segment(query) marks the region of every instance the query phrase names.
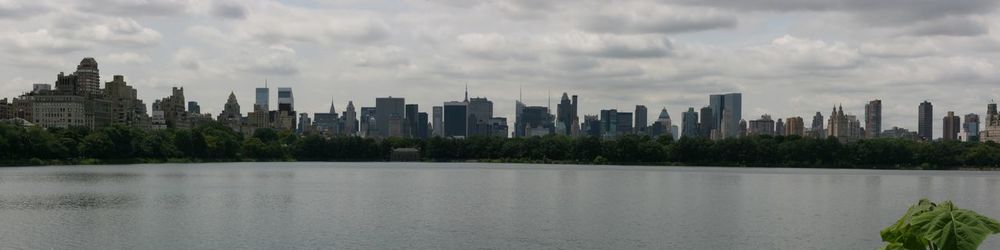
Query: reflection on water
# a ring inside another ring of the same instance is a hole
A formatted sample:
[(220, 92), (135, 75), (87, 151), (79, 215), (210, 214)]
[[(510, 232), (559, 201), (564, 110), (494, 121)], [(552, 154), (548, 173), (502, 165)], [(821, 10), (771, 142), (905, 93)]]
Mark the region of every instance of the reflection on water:
[[(1000, 217), (998, 192), (1000, 173), (789, 169), (742, 169), (455, 164), (323, 163), (245, 163), (237, 164), (189, 164), (15, 168), (0, 168), (0, 248), (45, 249), (280, 249), (293, 248), (318, 249), (552, 249), (872, 249), (881, 245), (877, 231), (893, 222), (916, 199), (951, 200), (992, 217)], [(983, 248), (1000, 249), (1000, 240), (990, 238)]]

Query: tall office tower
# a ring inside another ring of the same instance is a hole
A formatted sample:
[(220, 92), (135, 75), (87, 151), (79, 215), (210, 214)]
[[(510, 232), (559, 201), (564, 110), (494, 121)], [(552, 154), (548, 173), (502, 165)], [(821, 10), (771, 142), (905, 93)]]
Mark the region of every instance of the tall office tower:
[[(721, 129), (721, 138), (726, 138), (735, 137), (739, 134), (739, 130), (734, 128), (739, 127), (739, 121), (742, 120), (742, 97), (741, 93), (730, 93), (726, 94), (718, 94), (710, 96), (710, 106), (713, 112), (713, 116), (716, 121), (716, 127)], [(723, 126), (724, 124), (728, 126)]]
[(444, 135), (445, 137), (464, 138), (467, 136), (468, 122), (468, 104), (465, 102), (445, 102), (443, 106), (443, 119)]
[(948, 111), (946, 115), (943, 120), (943, 140), (958, 140), (958, 135), (960, 131), (960, 126), (961, 122), (959, 116), (955, 116), (953, 111)]
[(255, 96), (256, 98), (254, 104), (255, 106), (259, 106), (261, 110), (265, 111), (269, 111), (270, 110), (269, 103), (269, 88), (265, 86), (266, 87), (260, 88), (256, 88), (255, 91)]
[(617, 130), (620, 135), (628, 134), (632, 134), (633, 129), (634, 130), (632, 122), (633, 122), (633, 113), (629, 112), (617, 112), (617, 116), (618, 126)]
[(601, 132), (601, 136), (605, 138), (611, 138), (615, 137), (619, 135), (618, 130), (618, 117), (616, 109), (612, 109), (608, 110), (600, 110)]
[(299, 113), (298, 127), (297, 127), (296, 131), (298, 134), (302, 134), (307, 133), (310, 131), (310, 127), (312, 124), (312, 119), (310, 118), (308, 113)]
[(239, 104), (235, 95), (232, 91), (228, 98), (226, 103), (224, 104), (224, 108), (217, 117), (217, 121), (230, 128), (237, 132), (241, 131), (242, 119), (242, 115)]
[(766, 115), (762, 115), (760, 119), (754, 120), (749, 121), (747, 135), (774, 135), (775, 129), (775, 122), (770, 115), (764, 114)]
[(293, 112), (295, 111), (294, 104), (294, 100), (291, 88), (286, 87), (278, 88), (278, 111), (284, 111)]
[(376, 120), (377, 109), (374, 107), (361, 107), (359, 115), (359, 135), (363, 137), (375, 137), (379, 136), (379, 132), (377, 128), (375, 120)]
[(200, 114), (201, 112), (200, 106), (198, 102), (194, 101), (189, 101), (187, 105), (188, 105), (188, 113), (193, 114)]
[(982, 122), (984, 125), (983, 129), (979, 133), (979, 140), (984, 142), (989, 141), (996, 142), (1000, 143), (1000, 115), (997, 110), (997, 103), (989, 103), (987, 109), (987, 113), (984, 121)]
[(785, 124), (780, 117), (775, 124), (774, 136), (775, 135), (784, 136), (785, 134)]
[(586, 136), (593, 137), (601, 137), (601, 122), (598, 116), (594, 115), (586, 115), (585, 114), (581, 133)]
[(877, 138), (882, 129), (882, 105), (881, 100), (875, 99), (866, 104), (865, 109), (865, 138)]
[(358, 122), (357, 113), (353, 101), (349, 101), (348, 105), (345, 111), (342, 116), (344, 120), (344, 134), (351, 136), (356, 135), (358, 130), (358, 126), (359, 126)]
[(419, 112), (417, 116), (417, 120), (416, 124), (417, 128), (415, 137), (419, 139), (428, 139), (430, 130), (429, 127), (428, 114), (425, 112)]
[(810, 127), (811, 131), (810, 130), (811, 135), (809, 135), (818, 138), (826, 138), (827, 134), (824, 130), (824, 118), (821, 112), (817, 112), (814, 116)]
[(963, 141), (979, 141), (979, 137), (980, 125), (979, 116), (974, 113), (969, 113), (964, 116), (965, 123), (964, 121), (962, 128), (962, 136)]
[(420, 129), (418, 125), (419, 120), (419, 108), (418, 104), (405, 104), (405, 114), (404, 118), (405, 122), (405, 137), (410, 138), (418, 138), (418, 130)]
[(391, 119), (400, 119), (404, 118), (404, 110), (405, 102), (404, 98), (396, 98), (389, 96), (391, 97), (379, 98), (376, 99), (375, 116), (375, 129), (378, 133), (374, 134), (384, 138), (392, 136), (402, 136), (402, 134), (397, 134), (389, 130)]
[(557, 128), (556, 134), (573, 135), (574, 124), (579, 122), (577, 115), (578, 109), (577, 96), (573, 95), (571, 100), (567, 93), (563, 93), (560, 103), (557, 106), (557, 120), (556, 124)]
[(443, 106), (432, 106), (432, 126), (433, 136), (442, 137), (444, 136), (443, 117)]
[(698, 114), (693, 107), (689, 107), (688, 111), (682, 114), (682, 124), (683, 128), (681, 133), (683, 137), (692, 137), (690, 138), (698, 137), (700, 133), (699, 128)]
[(786, 119), (785, 128), (785, 136), (804, 136), (804, 121), (802, 117), (790, 117)]
[(933, 140), (933, 106), (929, 101), (925, 101), (920, 103), (918, 111), (918, 135), (924, 140), (930, 141)]
[(989, 103), (988, 106), (987, 116), (998, 116), (997, 105), (996, 103)]
[(713, 111), (711, 107), (706, 106), (700, 109), (700, 121), (698, 126), (699, 128), (699, 136), (703, 138), (711, 138), (712, 131), (718, 129), (718, 128), (714, 126), (718, 123), (714, 119)]
[(467, 111), (468, 127), (466, 131), (468, 136), (488, 136), (490, 133), (490, 125), (493, 114), (493, 103), (485, 98), (472, 98), (467, 100)]
[(96, 95), (100, 94), (100, 79), (98, 65), (95, 59), (87, 57), (83, 59), (77, 67), (77, 71), (73, 74), (77, 77), (77, 85), (78, 95)]
[(673, 126), (672, 121), (667, 110), (666, 111), (665, 107), (661, 109), (661, 110), (656, 121), (661, 123), (665, 127), (669, 128)]
[(637, 134), (642, 134), (646, 133), (648, 125), (648, 116), (647, 112), (648, 112), (647, 108), (643, 105), (636, 105), (635, 109), (635, 113), (634, 121), (635, 119), (634, 129)]

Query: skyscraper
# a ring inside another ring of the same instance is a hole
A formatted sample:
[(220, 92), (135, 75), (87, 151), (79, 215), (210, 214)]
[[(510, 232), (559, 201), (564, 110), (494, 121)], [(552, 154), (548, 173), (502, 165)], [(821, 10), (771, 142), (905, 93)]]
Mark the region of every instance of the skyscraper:
[(242, 120), (242, 115), (239, 104), (234, 92), (231, 92), (224, 106), (224, 108), (217, 118), (217, 121), (230, 128), (237, 132), (241, 132)]
[(717, 129), (717, 123), (715, 119), (714, 113), (711, 107), (706, 106), (700, 109), (700, 121), (698, 126), (699, 132), (699, 136), (706, 139), (711, 138), (712, 131)]
[(875, 99), (866, 104), (865, 109), (865, 138), (877, 138), (882, 130), (882, 105), (881, 100)]
[(353, 101), (349, 101), (348, 105), (343, 115), (344, 123), (344, 133), (349, 136), (356, 135), (359, 126), (358, 122), (357, 115)]
[(418, 104), (405, 104), (405, 122), (406, 126), (405, 131), (405, 137), (410, 138), (418, 138), (418, 131), (420, 128), (418, 127), (419, 117), (419, 108)]
[(83, 59), (77, 67), (77, 71), (73, 74), (77, 77), (77, 89), (79, 95), (96, 95), (100, 94), (100, 78), (98, 65), (95, 59), (87, 57)]
[(739, 135), (738, 127), (739, 123), (742, 119), (742, 97), (741, 93), (730, 93), (726, 94), (718, 94), (710, 96), (710, 103), (716, 123), (715, 127), (720, 129), (720, 138), (726, 138), (735, 137)]
[(775, 131), (775, 122), (770, 115), (764, 114), (766, 115), (762, 115), (760, 119), (754, 120), (749, 121), (747, 135), (774, 135)]
[(467, 100), (467, 119), (469, 119), (468, 123), (467, 134), (469, 136), (486, 136), (490, 134), (491, 123), (491, 119), (493, 116), (493, 103), (486, 98), (472, 98)]
[(419, 112), (416, 119), (416, 128), (417, 126), (415, 137), (421, 139), (427, 139), (429, 136), (429, 127), (428, 114), (425, 112)]
[(256, 99), (255, 100), (254, 105), (260, 107), (260, 110), (266, 111), (270, 110), (269, 103), (269, 88), (265, 86), (266, 87), (260, 88), (256, 88), (255, 91), (255, 95)]
[(636, 105), (635, 110), (635, 118), (634, 116), (635, 123), (634, 125), (636, 134), (641, 134), (645, 133), (647, 129), (648, 123), (647, 118), (648, 120), (647, 108), (643, 105)]
[(444, 136), (443, 117), (443, 106), (432, 106), (432, 124), (433, 136), (437, 136), (442, 137)]
[(962, 132), (963, 136), (962, 137), (963, 141), (979, 141), (979, 135), (980, 125), (979, 116), (974, 113), (969, 113), (964, 116), (964, 122), (962, 128)]
[(113, 123), (122, 124), (129, 126), (140, 128), (148, 128), (149, 118), (145, 105), (142, 100), (137, 99), (137, 93), (136, 89), (130, 86), (124, 81), (124, 77), (120, 75), (115, 75), (113, 81), (105, 83), (105, 90), (112, 103)]
[(943, 119), (943, 132), (942, 136), (943, 140), (958, 140), (958, 135), (960, 131), (961, 122), (959, 117), (954, 115), (954, 111), (948, 111), (946, 116)]
[(390, 131), (390, 123), (395, 120), (402, 121), (405, 116), (404, 112), (405, 102), (404, 98), (396, 98), (389, 96), (391, 97), (379, 98), (376, 99), (375, 116), (375, 128), (378, 132), (378, 135), (384, 138), (395, 136), (399, 137), (403, 136), (402, 131), (402, 127), (398, 128), (399, 131)]
[(814, 116), (810, 127), (811, 131), (811, 136), (818, 138), (826, 138), (827, 134), (824, 130), (824, 118), (821, 112), (817, 112)]
[(617, 112), (617, 116), (618, 126), (617, 130), (619, 135), (632, 134), (634, 130), (632, 122), (633, 122), (633, 113), (629, 112)]
[(578, 110), (577, 96), (573, 94), (572, 101), (567, 93), (563, 93), (560, 103), (557, 106), (557, 133), (565, 135), (573, 135), (574, 124), (579, 122), (577, 114)]
[(601, 110), (600, 112), (601, 132), (601, 136), (605, 138), (612, 138), (618, 136), (618, 117), (616, 109), (612, 109), (608, 110)]
[(802, 117), (790, 117), (786, 119), (785, 130), (785, 136), (804, 136), (804, 121)]
[(933, 140), (933, 106), (929, 101), (925, 101), (920, 103), (918, 111), (918, 135), (924, 140)]
[(775, 125), (775, 128), (774, 135), (784, 136), (785, 134), (785, 124), (781, 118), (780, 118), (776, 121)]
[(693, 107), (689, 107), (688, 111), (682, 114), (682, 136), (687, 137), (692, 137), (690, 138), (698, 137), (700, 133), (698, 126), (699, 119), (698, 114)]
[(312, 124), (312, 119), (310, 118), (308, 113), (299, 113), (299, 117), (298, 126), (296, 130), (297, 134), (302, 134), (307, 133), (311, 130), (310, 127)]
[(188, 113), (193, 114), (200, 114), (201, 112), (200, 106), (198, 102), (194, 101), (189, 101), (188, 104)]
[(294, 112), (295, 108), (294, 107), (294, 100), (291, 88), (286, 87), (278, 88), (278, 110), (281, 111)]
[(443, 116), (444, 136), (447, 137), (464, 138), (467, 136), (468, 122), (468, 107), (466, 102), (445, 102), (443, 106)]

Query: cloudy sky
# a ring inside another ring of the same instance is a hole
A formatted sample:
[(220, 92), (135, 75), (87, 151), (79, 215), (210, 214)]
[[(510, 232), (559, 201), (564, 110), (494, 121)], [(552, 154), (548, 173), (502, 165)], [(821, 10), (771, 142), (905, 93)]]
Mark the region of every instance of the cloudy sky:
[(649, 106), (651, 118), (664, 106), (676, 121), (684, 109), (705, 106), (711, 93), (743, 92), (744, 119), (767, 113), (777, 117), (803, 116), (808, 122), (817, 110), (827, 115), (832, 105), (842, 104), (847, 112), (862, 116), (864, 103), (875, 98), (884, 100), (884, 128), (895, 126), (916, 129), (917, 104), (926, 99), (935, 105), (935, 134), (940, 135), (940, 119), (947, 111), (984, 113), (986, 104), (996, 97), (1000, 79), (1000, 17), (995, 0), (572, 0), (394, 0), (271, 1), (265, 0), (0, 0), (0, 93), (9, 98), (30, 89), (30, 83), (52, 83), (58, 71), (72, 72), (82, 57), (96, 57), (104, 82), (122, 73), (148, 103), (167, 95), (172, 86), (185, 86), (187, 99), (201, 102), (203, 111), (218, 113), (230, 91), (235, 91), (246, 112), (252, 104), (253, 89), (269, 79), (272, 87), (293, 86), (298, 110), (311, 113), (327, 110), (332, 99), (341, 111), (351, 99), (360, 107), (374, 105), (375, 96), (401, 96), (425, 110), (444, 101), (461, 99), (467, 83), (472, 96), (485, 96), (494, 101), (497, 115), (511, 117), (520, 86), (529, 105), (546, 105), (549, 91), (555, 103), (562, 92), (581, 95), (581, 114), (597, 114), (602, 107), (632, 110), (637, 103)]

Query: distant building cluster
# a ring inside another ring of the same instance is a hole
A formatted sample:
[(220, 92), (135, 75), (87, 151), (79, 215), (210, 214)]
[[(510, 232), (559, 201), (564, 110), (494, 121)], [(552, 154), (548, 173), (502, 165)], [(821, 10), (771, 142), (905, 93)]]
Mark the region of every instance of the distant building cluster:
[[(596, 114), (579, 116), (580, 97), (562, 93), (554, 113), (550, 106), (529, 106), (519, 98), (515, 103), (514, 128), (508, 128), (508, 118), (494, 116), (494, 102), (484, 97), (469, 97), (467, 88), (463, 100), (443, 102), (440, 106), (431, 106), (431, 113), (421, 112), (418, 104), (408, 104), (403, 97), (383, 97), (375, 99), (375, 106), (356, 108), (353, 101), (348, 101), (346, 109), (339, 113), (332, 101), (327, 113), (297, 113), (292, 88), (277, 87), (277, 107), (271, 108), (271, 89), (265, 81), (264, 87), (256, 88), (253, 106), (248, 110), (242, 109), (235, 94), (231, 92), (221, 112), (216, 116), (204, 114), (198, 102), (185, 99), (184, 88), (174, 87), (170, 95), (153, 101), (148, 111), (145, 102), (137, 98), (137, 90), (126, 83), (124, 76), (116, 75), (101, 88), (98, 64), (94, 58), (84, 58), (72, 74), (59, 73), (53, 84), (43, 83), (33, 84), (32, 90), (12, 99), (0, 99), (0, 120), (24, 126), (38, 126), (44, 128), (84, 127), (98, 129), (116, 124), (149, 130), (194, 128), (207, 122), (215, 121), (237, 132), (249, 135), (262, 128), (328, 136), (357, 136), (373, 138), (395, 137), (425, 139), (431, 137), (467, 138), (476, 136), (527, 137), (555, 134), (570, 136), (589, 136), (608, 139), (626, 135), (669, 136), (675, 139), (683, 137), (717, 140), (759, 135), (834, 138), (845, 143), (881, 137), (914, 140), (932, 140), (934, 118), (932, 105), (928, 100), (919, 104), (917, 112), (917, 132), (898, 127), (882, 130), (882, 100), (875, 99), (865, 104), (863, 118), (845, 112), (842, 106), (835, 106), (827, 117), (817, 111), (807, 127), (803, 117), (772, 118), (768, 113), (749, 121), (742, 119), (742, 93), (713, 94), (709, 96), (708, 105), (698, 109), (690, 107), (682, 113), (676, 124), (666, 109), (662, 108), (654, 121), (648, 122), (648, 108), (637, 104), (634, 110), (603, 109)], [(942, 140), (1000, 142), (1000, 116), (995, 103), (990, 103), (984, 118), (974, 113), (960, 115), (948, 110), (942, 121)]]

